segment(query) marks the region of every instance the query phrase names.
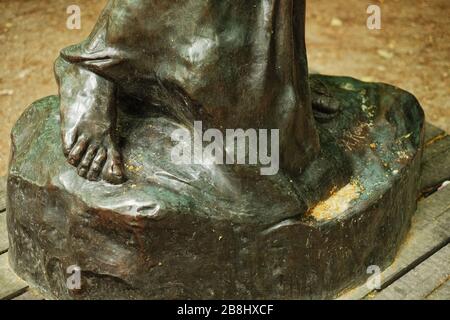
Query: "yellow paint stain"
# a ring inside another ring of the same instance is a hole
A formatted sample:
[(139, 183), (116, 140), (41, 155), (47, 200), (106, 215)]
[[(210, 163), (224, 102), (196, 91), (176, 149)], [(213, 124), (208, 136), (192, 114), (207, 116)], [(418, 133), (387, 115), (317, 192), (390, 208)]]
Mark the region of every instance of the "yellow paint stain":
[(144, 168), (140, 166), (129, 165), (131, 164), (125, 164), (125, 166), (129, 171), (138, 173), (139, 172)]
[(343, 214), (350, 206), (351, 202), (359, 197), (362, 191), (361, 187), (355, 182), (351, 182), (339, 190), (335, 192), (326, 200), (319, 203), (316, 207), (311, 210), (311, 214), (317, 221), (326, 220), (330, 220), (339, 216)]

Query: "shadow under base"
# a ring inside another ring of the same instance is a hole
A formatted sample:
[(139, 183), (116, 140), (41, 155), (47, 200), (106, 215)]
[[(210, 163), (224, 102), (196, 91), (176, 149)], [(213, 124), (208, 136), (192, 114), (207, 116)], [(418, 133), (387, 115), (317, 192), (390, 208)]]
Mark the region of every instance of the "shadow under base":
[[(87, 181), (77, 176), (75, 169), (68, 165), (61, 151), (57, 97), (49, 97), (35, 103), (22, 115), (12, 131), (12, 149), (8, 183), (8, 209), (7, 218), (10, 244), (9, 255), (11, 265), (17, 274), (49, 299), (292, 299), (333, 298), (344, 290), (362, 284), (369, 276), (367, 269), (374, 264), (382, 269), (391, 264), (409, 228), (411, 218), (416, 208), (422, 151), (424, 118), (421, 107), (412, 95), (388, 85), (364, 83), (350, 78), (317, 76), (340, 101), (343, 110), (332, 120), (318, 125), (322, 149), (320, 156), (305, 171), (294, 176), (280, 172), (274, 176), (261, 176), (256, 166), (176, 166), (170, 162), (170, 151), (173, 145), (169, 134), (180, 125), (162, 117), (122, 114), (119, 128), (126, 167), (127, 182), (119, 186)], [(81, 270), (81, 289), (72, 290), (67, 287), (68, 269), (77, 265)]]

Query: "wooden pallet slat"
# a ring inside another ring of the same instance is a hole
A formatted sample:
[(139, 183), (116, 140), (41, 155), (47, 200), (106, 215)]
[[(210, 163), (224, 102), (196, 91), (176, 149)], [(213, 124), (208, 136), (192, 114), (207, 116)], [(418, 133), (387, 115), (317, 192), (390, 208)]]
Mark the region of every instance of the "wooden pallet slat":
[(450, 300), (450, 279), (448, 279), (448, 280), (435, 289), (435, 290), (426, 297), (427, 300)]
[(6, 177), (0, 177), (0, 213), (6, 210)]
[(445, 135), (446, 135), (446, 132), (443, 130), (437, 127), (432, 124), (427, 122), (425, 126), (425, 140), (424, 140), (426, 144), (438, 137)]
[(8, 249), (9, 245), (8, 240), (8, 236), (6, 222), (6, 214), (4, 213), (0, 213), (0, 254), (1, 254), (5, 253)]
[[(450, 236), (450, 186), (435, 193), (429, 197), (419, 202), (418, 210), (413, 219), (412, 226), (405, 243), (402, 245), (394, 263), (381, 274), (381, 279), (382, 287), (384, 288), (403, 276), (443, 247), (449, 242)], [(363, 299), (373, 291), (365, 285), (359, 287), (343, 294), (339, 299), (346, 300), (354, 300)]]
[(5, 253), (0, 256), (0, 300), (7, 299), (11, 299), (23, 293), (27, 290), (28, 286), (24, 281), (17, 277), (9, 267), (8, 259), (8, 255)]
[(41, 295), (32, 289), (28, 289), (26, 292), (14, 298), (13, 300), (45, 300)]
[(444, 181), (450, 180), (450, 136), (445, 135), (443, 136), (439, 136), (428, 142), (428, 145), (425, 147), (423, 157), (422, 163), (421, 190), (427, 193), (435, 191)]
[(437, 288), (447, 281), (450, 275), (450, 245), (447, 245), (404, 276), (400, 279), (381, 291), (372, 298), (375, 300), (419, 300), (427, 298)]

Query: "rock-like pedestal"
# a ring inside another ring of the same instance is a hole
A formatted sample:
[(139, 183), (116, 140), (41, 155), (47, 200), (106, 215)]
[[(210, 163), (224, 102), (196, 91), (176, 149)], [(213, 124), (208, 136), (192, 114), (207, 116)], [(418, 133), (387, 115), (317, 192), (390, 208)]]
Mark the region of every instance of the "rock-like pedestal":
[[(363, 83), (349, 78), (322, 77), (342, 103), (343, 111), (334, 120), (319, 125), (322, 150), (321, 156), (297, 178), (280, 172), (277, 176), (260, 177), (258, 168), (242, 166), (231, 167), (177, 166), (170, 162), (171, 132), (178, 126), (169, 119), (122, 114), (120, 128), (128, 181), (118, 186), (83, 180), (67, 162), (61, 151), (57, 97), (50, 97), (36, 102), (24, 113), (12, 132), (12, 149), (8, 186), (8, 224), (10, 244), (10, 263), (17, 274), (49, 298), (87, 299), (100, 298), (218, 298), (288, 298), (330, 298), (347, 288), (358, 285), (367, 278), (367, 267), (374, 265), (384, 268), (392, 262), (404, 238), (415, 210), (423, 140), (423, 113), (415, 98), (405, 92), (387, 85)], [(80, 266), (82, 286), (80, 290), (71, 290), (66, 287), (67, 267)]]

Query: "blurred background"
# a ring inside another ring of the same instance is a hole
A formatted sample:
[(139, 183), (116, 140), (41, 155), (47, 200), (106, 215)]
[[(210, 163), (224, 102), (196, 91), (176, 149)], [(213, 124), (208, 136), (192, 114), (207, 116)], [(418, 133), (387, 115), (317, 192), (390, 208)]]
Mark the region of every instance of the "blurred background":
[[(428, 121), (450, 132), (450, 0), (307, 0), (307, 41), (310, 66), (311, 71), (327, 74), (352, 76), (366, 81), (385, 82), (398, 86), (415, 94), (425, 109)], [(0, 176), (6, 175), (10, 141), (9, 134), (13, 125), (25, 108), (37, 99), (58, 93), (52, 69), (60, 49), (83, 40), (90, 32), (106, 0), (0, 0)], [(381, 30), (369, 30), (366, 25), (368, 15), (365, 10), (372, 4), (381, 6), (382, 20)], [(81, 30), (66, 29), (67, 7), (74, 4), (81, 8)]]

